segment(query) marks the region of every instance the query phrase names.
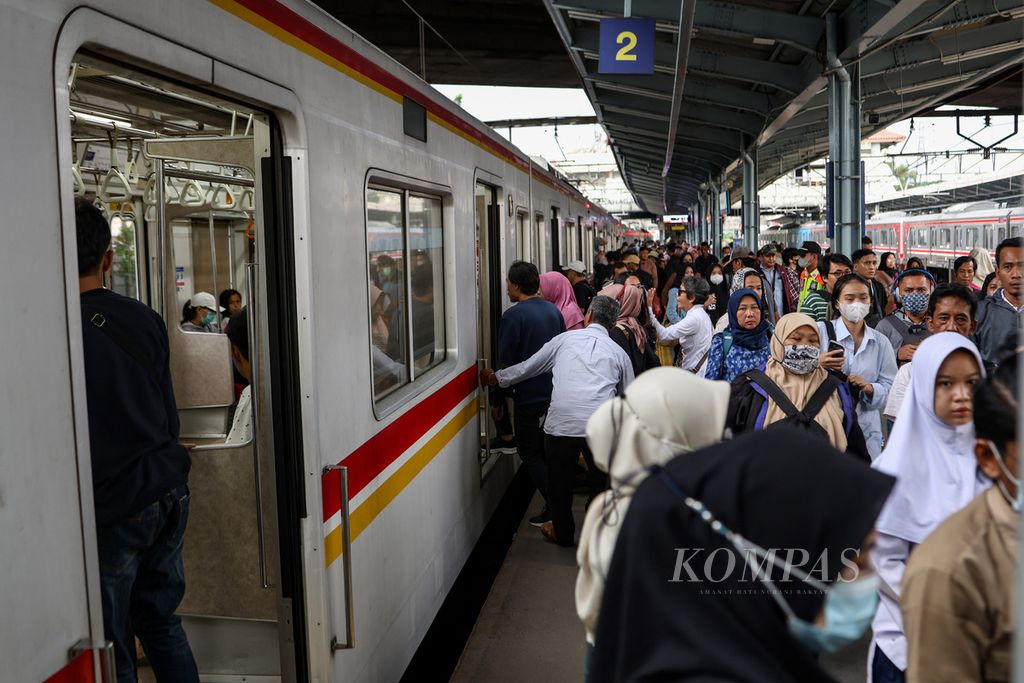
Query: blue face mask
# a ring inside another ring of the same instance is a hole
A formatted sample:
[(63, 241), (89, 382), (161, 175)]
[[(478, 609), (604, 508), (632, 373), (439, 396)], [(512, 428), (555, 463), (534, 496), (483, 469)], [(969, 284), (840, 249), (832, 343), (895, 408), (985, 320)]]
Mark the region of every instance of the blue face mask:
[(787, 565), (774, 551), (770, 552), (734, 532), (721, 522), (699, 501), (685, 495), (662, 469), (657, 476), (716, 533), (728, 540), (742, 557), (749, 562), (755, 558), (783, 569), (801, 581), (825, 593), (824, 618), (825, 624), (820, 626), (800, 618), (786, 601), (775, 583), (765, 573), (765, 565), (752, 567), (755, 576), (769, 589), (769, 593), (786, 615), (788, 628), (795, 639), (811, 651), (819, 653), (832, 653), (859, 639), (869, 626), (876, 612), (879, 597), (880, 577), (873, 573), (850, 581), (836, 580), (831, 586), (817, 580), (801, 570)]
[(926, 293), (916, 292), (907, 294), (902, 296), (902, 303), (904, 310), (908, 313), (915, 315), (919, 315), (927, 310), (930, 295)]
[(213, 312), (209, 312), (203, 319), (203, 324), (207, 326), (214, 324), (216, 321), (216, 314)]
[(826, 594), (824, 610), (825, 624), (821, 626), (806, 621), (796, 616), (785, 602), (778, 598), (788, 616), (788, 627), (793, 637), (810, 650), (820, 653), (833, 653), (858, 640), (871, 624), (876, 612), (879, 597), (880, 577), (876, 574), (870, 574), (852, 581), (837, 581), (830, 586)]

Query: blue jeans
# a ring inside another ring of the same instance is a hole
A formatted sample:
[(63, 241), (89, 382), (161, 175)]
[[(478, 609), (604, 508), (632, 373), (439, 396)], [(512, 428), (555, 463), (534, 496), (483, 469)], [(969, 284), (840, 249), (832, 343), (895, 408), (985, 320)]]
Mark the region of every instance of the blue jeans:
[(904, 683), (905, 679), (905, 673), (894, 664), (876, 644), (872, 664), (872, 679), (873, 683)]
[(138, 637), (159, 683), (199, 683), (197, 667), (179, 618), (175, 612), (183, 596), (185, 587), (182, 548), (188, 515), (189, 495), (187, 486), (182, 484), (136, 514), (97, 529), (104, 627), (105, 637), (114, 643), (118, 683), (134, 683), (138, 679), (134, 638)]

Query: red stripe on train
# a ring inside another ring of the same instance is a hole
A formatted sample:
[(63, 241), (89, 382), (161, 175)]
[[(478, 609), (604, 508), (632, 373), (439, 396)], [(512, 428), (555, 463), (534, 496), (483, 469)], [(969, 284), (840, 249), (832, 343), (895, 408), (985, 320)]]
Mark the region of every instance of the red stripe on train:
[(92, 650), (84, 650), (59, 671), (46, 679), (43, 683), (95, 683), (93, 652)]
[[(483, 133), (419, 91), (413, 88), (380, 66), (360, 54), (290, 9), (273, 0), (233, 0), (236, 2), (367, 77), (397, 93), (420, 103), (431, 113), (476, 140), (501, 157), (524, 171), (531, 168), (531, 162)], [(570, 197), (570, 193), (541, 172), (535, 176), (553, 188)]]
[[(338, 463), (348, 468), (349, 500), (353, 498), (375, 478), (477, 388), (477, 368), (472, 366), (462, 372), (440, 389), (420, 402), (399, 418), (387, 426)], [(335, 469), (322, 476), (323, 521), (327, 520), (340, 510), (340, 476)]]

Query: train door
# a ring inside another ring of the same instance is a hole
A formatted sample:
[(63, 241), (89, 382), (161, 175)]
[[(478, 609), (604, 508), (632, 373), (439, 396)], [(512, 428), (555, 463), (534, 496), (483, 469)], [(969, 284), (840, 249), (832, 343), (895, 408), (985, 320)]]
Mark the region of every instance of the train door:
[(547, 233), (550, 259), (545, 265), (545, 270), (559, 270), (561, 262), (561, 254), (562, 242), (560, 234), (559, 208), (552, 206), (551, 211), (550, 225)]
[[(478, 365), (497, 367), (497, 333), (502, 311), (502, 289), (505, 279), (502, 271), (500, 257), (500, 208), (498, 202), (498, 187), (478, 181), (475, 188), (476, 259), (477, 325), (477, 353)], [(492, 417), (489, 391), (481, 387), (478, 400), (481, 477), (486, 476), (493, 466), (491, 442), (498, 434), (499, 426)]]
[(538, 268), (543, 273), (546, 267), (544, 253), (545, 255), (545, 246), (542, 240), (544, 232), (544, 216), (540, 213), (536, 213), (534, 218), (531, 260)]
[(580, 260), (584, 260), (584, 237), (583, 220), (582, 216), (578, 216), (576, 231), (576, 253), (573, 257)]
[[(298, 428), (298, 408), (273, 411), (273, 403), (286, 403), (282, 377), (293, 377), (295, 358), (278, 345), (294, 326), (280, 311), (294, 308), (294, 294), (281, 282), (290, 258), (278, 243), (290, 244), (286, 207), (290, 201), (290, 175), (274, 120), (265, 113), (125, 66), (98, 53), (79, 52), (73, 60), (68, 98), (75, 195), (96, 202), (114, 227), (115, 281), (163, 315), (168, 333), (171, 376), (180, 422), (180, 441), (191, 448), (190, 507), (183, 554), (187, 590), (178, 609), (202, 677), (209, 680), (303, 680), (306, 666), (302, 558), (296, 510), (304, 506), (301, 449), (292, 439)], [(233, 319), (219, 306), (205, 319), (189, 303), (200, 291), (239, 299), (247, 316)], [(249, 372), (234, 363), (226, 328), (235, 337), (241, 324), (248, 347)], [(131, 270), (140, 286), (117, 281)]]

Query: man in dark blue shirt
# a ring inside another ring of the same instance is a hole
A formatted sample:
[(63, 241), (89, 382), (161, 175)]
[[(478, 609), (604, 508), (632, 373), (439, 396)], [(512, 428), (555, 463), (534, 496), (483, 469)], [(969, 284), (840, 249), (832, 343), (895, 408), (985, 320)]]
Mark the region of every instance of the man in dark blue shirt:
[[(536, 266), (529, 262), (515, 261), (509, 268), (506, 284), (509, 300), (516, 304), (502, 314), (499, 332), (497, 364), (499, 368), (512, 366), (529, 358), (550, 340), (565, 331), (564, 319), (558, 308), (543, 298), (540, 292), (540, 277)], [(511, 388), (492, 393), (493, 415), (496, 421), (504, 419), (505, 403), (504, 396), (511, 394), (514, 404), (513, 426), (519, 455), (529, 475), (543, 496), (547, 497), (547, 474), (544, 453), (542, 424), (550, 403), (552, 388), (552, 377), (550, 372), (522, 382)], [(549, 519), (546, 508), (529, 521), (538, 527)]]
[(199, 683), (197, 668), (179, 618), (174, 614), (183, 596), (185, 585), (181, 552), (188, 514), (190, 454), (178, 441), (179, 421), (170, 378), (168, 337), (162, 318), (146, 305), (103, 288), (103, 274), (111, 269), (111, 230), (98, 208), (80, 197), (75, 202), (83, 346), (96, 523), (105, 637), (113, 642), (119, 682), (136, 681), (135, 635), (139, 638), (157, 679)]

